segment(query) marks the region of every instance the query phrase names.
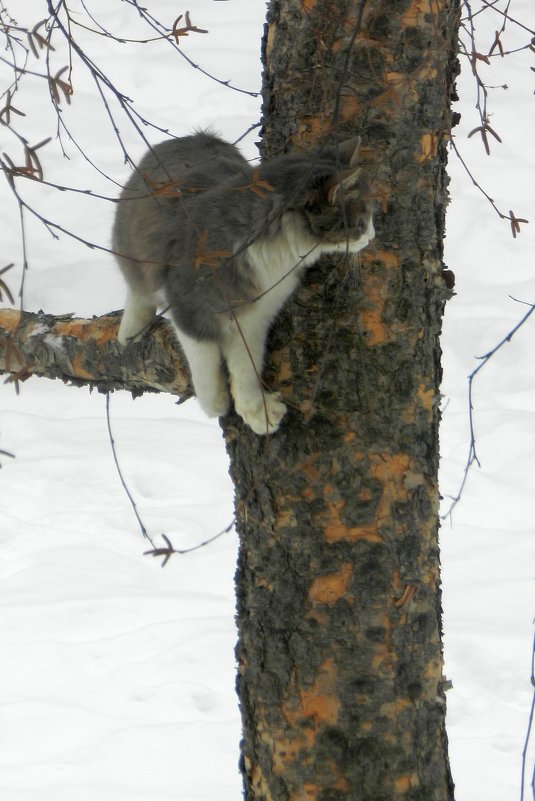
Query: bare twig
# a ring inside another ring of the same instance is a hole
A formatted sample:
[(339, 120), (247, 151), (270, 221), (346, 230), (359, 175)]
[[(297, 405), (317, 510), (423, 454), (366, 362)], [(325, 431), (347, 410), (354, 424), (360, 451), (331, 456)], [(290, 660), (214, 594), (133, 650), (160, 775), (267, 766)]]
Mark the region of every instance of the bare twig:
[[(532, 688), (532, 698), (528, 720), (526, 736), (522, 753), (521, 783), (520, 801), (524, 801), (524, 790), (526, 781), (527, 753), (530, 743), (535, 715), (535, 634), (532, 642), (531, 665), (530, 681)], [(535, 768), (533, 766), (530, 784), (533, 798), (535, 798)]]
[(111, 428), (110, 413), (110, 393), (106, 392), (106, 417), (108, 434), (114, 462), (120, 481), (131, 505), (141, 530), (143, 537), (149, 540), (152, 546), (155, 547), (154, 543), (147, 531), (137, 509), (137, 506), (125, 480), (119, 462), (114, 439)]
[(506, 214), (500, 210), (492, 197), (486, 192), (478, 181), (474, 176), (461, 154), (458, 146), (452, 137), (450, 141), (451, 146), (474, 186), (481, 192), (501, 219), (510, 221), (513, 236), (515, 239), (520, 230), (520, 224), (527, 224), (529, 221), (525, 218), (516, 217), (512, 209)]
[[(470, 439), (468, 456), (466, 461), (462, 480), (459, 488), (455, 496), (449, 496), (452, 501), (447, 511), (442, 515), (442, 519), (451, 516), (454, 508), (460, 500), (467, 481), (469, 472), (475, 461), (479, 467), (481, 466), (476, 449), (476, 441), (474, 419), (473, 387), (475, 379), (480, 372), (490, 360), (506, 343), (510, 342), (513, 337), (518, 331), (524, 325), (535, 310), (535, 304), (526, 304), (530, 308), (518, 322), (492, 349), (482, 356), (477, 357), (480, 361), (479, 365), (468, 375), (468, 394), (469, 428)], [(517, 302), (522, 302), (517, 299), (511, 298)]]
[(162, 533), (161, 536), (165, 543), (165, 547), (160, 546), (144, 552), (144, 555), (150, 555), (154, 557), (164, 557), (161, 567), (165, 566), (173, 554), (184, 555), (195, 551), (207, 546), (225, 534), (230, 532), (235, 524), (235, 517), (231, 522), (223, 529), (214, 535), (195, 545), (188, 548), (178, 549), (174, 548), (169, 538), (166, 534)]

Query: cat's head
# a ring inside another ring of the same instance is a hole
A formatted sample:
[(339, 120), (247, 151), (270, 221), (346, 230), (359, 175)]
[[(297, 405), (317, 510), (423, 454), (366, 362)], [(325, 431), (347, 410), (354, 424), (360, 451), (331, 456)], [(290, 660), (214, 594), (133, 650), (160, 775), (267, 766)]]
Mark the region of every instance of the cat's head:
[(285, 195), (285, 210), (298, 212), (302, 222), (307, 231), (318, 244), (346, 246), (351, 250), (361, 249), (357, 246), (363, 239), (362, 248), (373, 237), (372, 208), (367, 195), (367, 183), (357, 163), (360, 138), (356, 137), (328, 150), (305, 154), (289, 154), (274, 160), (272, 174), (266, 178), (273, 181), (275, 190)]

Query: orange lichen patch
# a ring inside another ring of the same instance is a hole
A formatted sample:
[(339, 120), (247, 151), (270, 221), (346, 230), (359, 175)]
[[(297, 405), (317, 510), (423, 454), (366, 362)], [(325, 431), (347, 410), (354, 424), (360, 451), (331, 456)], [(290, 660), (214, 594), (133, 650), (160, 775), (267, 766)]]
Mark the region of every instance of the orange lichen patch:
[[(318, 139), (332, 135), (332, 119), (330, 115), (302, 116), (302, 121), (298, 129), (291, 137), (292, 144), (300, 149), (310, 148), (317, 145)], [(363, 112), (363, 106), (354, 93), (341, 93), (338, 115), (339, 123), (351, 121)], [(361, 165), (366, 161), (365, 156), (367, 152), (375, 153), (374, 149), (363, 147), (359, 152), (359, 161)], [(342, 40), (341, 46), (346, 47)], [(337, 50), (335, 45), (332, 50)]]
[(355, 118), (362, 110), (362, 105), (354, 95), (349, 94), (341, 95), (341, 100), (339, 114), (340, 122), (347, 122)]
[(268, 591), (273, 591), (273, 585), (270, 581), (269, 583), (266, 578), (262, 576), (256, 575), (254, 581), (254, 582), (257, 587), (261, 587), (270, 590)]
[(287, 509), (279, 510), (276, 516), (276, 526), (278, 529), (283, 528), (289, 528), (287, 527), (295, 528), (297, 524), (295, 512), (293, 509)]
[[(327, 482), (323, 488), (323, 493), (326, 509), (316, 515), (315, 522), (323, 528), (325, 539), (329, 542), (334, 542), (342, 540), (353, 542), (363, 539), (373, 542), (379, 542), (381, 538), (377, 534), (375, 525), (355, 526), (348, 526), (342, 519), (343, 511), (346, 505), (346, 500), (340, 496), (337, 489)], [(361, 461), (363, 457), (362, 452), (358, 451), (354, 455), (355, 462)], [(367, 498), (367, 490), (362, 490), (360, 496), (364, 502)]]
[(371, 464), (370, 474), (381, 483), (383, 487), (383, 491), (379, 505), (378, 514), (378, 519), (389, 516), (392, 503), (401, 500), (404, 496), (406, 492), (404, 483), (404, 479), (410, 468), (410, 459), (408, 455), (403, 453), (397, 454), (382, 454), (375, 457), (375, 464)]
[(367, 303), (367, 307), (361, 313), (361, 318), (366, 331), (368, 346), (374, 346), (382, 344), (388, 341), (389, 335), (382, 320), (385, 299), (384, 294), (384, 280), (376, 276), (368, 275), (363, 282), (363, 288)]
[(434, 134), (430, 133), (426, 133), (421, 136), (420, 143), (421, 153), (416, 156), (416, 161), (419, 163), (424, 163), (437, 155), (439, 138)]
[(266, 46), (266, 57), (269, 59), (273, 46), (274, 40), (277, 30), (276, 25), (270, 24), (267, 29)]
[[(315, 732), (310, 728), (303, 728), (298, 730), (294, 737), (290, 738), (285, 733), (281, 732), (270, 742), (272, 749), (272, 756), (273, 774), (280, 775), (285, 773), (289, 764), (302, 761), (303, 754), (310, 751), (313, 745), (315, 737)], [(268, 740), (262, 733), (261, 738), (264, 743)]]
[(269, 786), (264, 776), (261, 768), (258, 764), (252, 765), (250, 760), (245, 756), (244, 761), (245, 770), (251, 784), (254, 789), (258, 797), (263, 797), (270, 798)]
[(377, 513), (377, 524), (390, 516), (392, 504), (404, 498), (406, 494), (404, 479), (410, 468), (410, 459), (408, 454), (381, 454), (374, 457), (375, 464), (371, 465), (370, 474), (381, 483), (383, 490), (379, 503)]
[(402, 420), (406, 423), (413, 423), (415, 418), (417, 408), (423, 409), (427, 412), (431, 413), (433, 411), (433, 407), (436, 397), (436, 393), (434, 389), (426, 389), (423, 383), (418, 385), (417, 396), (420, 402), (419, 405), (412, 403), (405, 408), (401, 414)]
[(386, 268), (397, 269), (400, 265), (400, 259), (398, 254), (391, 251), (369, 249), (365, 249), (359, 253), (359, 261), (364, 265), (379, 262), (383, 264)]
[(98, 345), (116, 339), (119, 321), (115, 318), (111, 317), (101, 317), (92, 320), (76, 319), (59, 322), (54, 325), (53, 332), (56, 335), (61, 337), (66, 336), (73, 337), (81, 341), (85, 341), (94, 340)]
[(402, 486), (402, 481), (405, 474), (409, 470), (410, 458), (408, 454), (400, 453), (382, 454), (374, 456), (375, 464), (372, 464), (371, 471), (372, 476), (378, 479), (384, 484), (389, 484), (396, 483), (396, 485)]
[(414, 423), (416, 416), (416, 404), (412, 402), (405, 407), (401, 413), (401, 418), (404, 423), (409, 424)]
[[(403, 728), (404, 713), (408, 710), (414, 708), (414, 704), (409, 698), (399, 698), (392, 702), (381, 704), (377, 714), (379, 718), (387, 719), (393, 723), (390, 733), (385, 740), (395, 743), (396, 737), (395, 731)], [(392, 656), (389, 657), (390, 663), (387, 669), (391, 672), (393, 667), (392, 660)], [(382, 666), (377, 670), (384, 673), (384, 669), (381, 671)]]
[[(375, 519), (370, 523), (360, 526), (347, 526), (342, 518), (346, 500), (336, 495), (329, 484), (325, 485), (323, 494), (326, 508), (315, 516), (315, 523), (323, 528), (324, 536), (327, 542), (347, 541), (352, 543), (363, 539), (370, 542), (381, 542), (382, 538), (379, 532), (380, 524), (390, 517), (392, 505), (407, 498), (407, 491), (417, 484), (425, 483), (421, 475), (411, 470), (410, 457), (406, 454), (384, 454), (371, 455), (370, 476), (382, 484), (383, 490), (377, 508)], [(363, 488), (361, 497), (363, 501), (368, 499), (369, 492)]]
[(279, 384), (290, 380), (292, 376), (292, 372), (290, 362), (288, 358), (283, 359), (285, 360), (281, 360), (277, 366), (277, 383)]
[(417, 774), (413, 772), (405, 774), (399, 776), (394, 779), (394, 786), (397, 793), (406, 793), (418, 786), (419, 782)]
[(343, 563), (340, 571), (333, 573), (316, 577), (313, 582), (309, 591), (309, 599), (315, 603), (331, 604), (344, 597), (347, 593), (349, 583), (353, 575), (353, 569), (351, 563)]
[(71, 362), (72, 367), (74, 376), (87, 380), (90, 380), (94, 378), (94, 375), (86, 370), (85, 369), (82, 364), (82, 354), (78, 352), (73, 358)]
[(318, 798), (319, 795), (323, 788), (323, 785), (313, 785), (315, 784), (304, 784), (302, 788), (292, 792), (289, 796), (289, 801), (311, 801)]
[(386, 283), (384, 275), (377, 275), (363, 271), (362, 284), (363, 293), (365, 298), (365, 304), (360, 313), (360, 318), (366, 333), (368, 346), (372, 347), (384, 344), (392, 340), (394, 333), (390, 326), (386, 325), (383, 320), (384, 307), (386, 296)]
[(299, 704), (290, 706), (283, 705), (282, 711), (285, 718), (290, 725), (301, 726), (304, 719), (313, 719), (317, 724), (333, 725), (337, 722), (340, 709), (340, 701), (336, 693), (336, 684), (337, 676), (334, 658), (329, 658), (320, 665), (314, 684), (308, 688), (301, 690)]
[(20, 311), (9, 309), (0, 309), (0, 327), (6, 331), (11, 333), (15, 332), (21, 321), (21, 315)]
[(342, 498), (337, 501), (327, 501), (327, 513), (318, 516), (317, 522), (323, 526), (324, 535), (327, 542), (335, 542), (343, 540), (350, 542), (355, 542), (359, 540), (366, 540), (370, 542), (380, 542), (381, 538), (377, 533), (375, 525), (352, 527), (346, 525), (342, 520), (340, 514), (346, 504)]
[(415, 27), (422, 21), (422, 17), (426, 15), (431, 15), (434, 19), (437, 16), (443, 3), (438, 0), (412, 0), (402, 17), (401, 23), (403, 27)]
[[(322, 784), (304, 783), (303, 788), (304, 798), (308, 799), (317, 799), (322, 791), (331, 790), (339, 790), (345, 793), (349, 791), (350, 787), (348, 781), (343, 777), (338, 777), (335, 782), (328, 784), (320, 783)], [(291, 801), (296, 801), (302, 797), (301, 794), (299, 796), (291, 795)]]
[(405, 710), (409, 708), (414, 706), (414, 703), (409, 698), (405, 698), (399, 697), (394, 701), (394, 705), (397, 713), (399, 714)]
[(405, 710), (413, 706), (413, 703), (407, 698), (398, 697), (393, 701), (381, 705), (380, 710), (380, 715), (390, 719), (395, 719)]
[(307, 13), (311, 11), (316, 5), (317, 4), (317, 0), (301, 0), (301, 12), (303, 13)]
[(310, 691), (304, 691), (301, 693), (302, 701), (302, 713), (305, 718), (313, 718), (327, 725), (334, 725), (337, 721), (340, 708), (340, 701), (333, 694), (325, 695)]
[(419, 384), (417, 392), (418, 397), (421, 401), (421, 405), (427, 410), (432, 410), (436, 394), (434, 388), (428, 389), (425, 388), (424, 384)]
[(424, 678), (432, 681), (438, 683), (443, 680), (442, 674), (443, 666), (441, 660), (438, 658), (427, 663), (425, 669), (424, 674)]
[(426, 389), (424, 385), (420, 384), (417, 390), (417, 397), (419, 401), (408, 404), (402, 413), (402, 420), (407, 423), (412, 423), (415, 419), (417, 409), (423, 409), (430, 414), (432, 413), (435, 398), (436, 394), (434, 389)]
[(363, 488), (357, 493), (357, 497), (360, 501), (364, 502), (368, 502), (372, 500), (373, 496), (372, 491), (368, 488)]
[(296, 132), (291, 136), (292, 144), (299, 149), (304, 149), (312, 147), (316, 144), (319, 139), (325, 136), (330, 132), (332, 125), (331, 120), (325, 117), (312, 116), (306, 117), (302, 117), (302, 123)]
[[(421, 575), (421, 582), (423, 586), (434, 587), (440, 582), (440, 571), (437, 565), (428, 565), (427, 567)], [(436, 512), (438, 509), (438, 488), (436, 484), (433, 484), (431, 492), (433, 504)], [(435, 520), (429, 521), (428, 530), (425, 531), (425, 536), (434, 539), (435, 535)]]
[(383, 344), (387, 341), (387, 335), (385, 327), (382, 323), (381, 316), (382, 308), (376, 308), (367, 310), (362, 313), (362, 319), (368, 335), (368, 345), (373, 346)]

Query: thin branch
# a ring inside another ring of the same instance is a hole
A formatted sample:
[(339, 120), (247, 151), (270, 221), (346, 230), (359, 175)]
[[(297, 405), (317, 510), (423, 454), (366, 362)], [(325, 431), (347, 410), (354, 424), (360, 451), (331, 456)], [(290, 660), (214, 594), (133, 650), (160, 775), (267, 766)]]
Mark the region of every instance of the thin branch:
[[(532, 642), (531, 669), (530, 680), (532, 687), (532, 697), (530, 710), (528, 720), (527, 732), (522, 753), (521, 780), (521, 784), (520, 801), (524, 801), (524, 790), (526, 778), (526, 771), (527, 753), (531, 738), (535, 714), (535, 634)], [(531, 783), (532, 796), (535, 798), (535, 765), (532, 770)]]
[(150, 555), (154, 557), (164, 557), (161, 567), (165, 566), (173, 554), (184, 555), (195, 551), (207, 546), (225, 534), (230, 532), (235, 524), (236, 520), (234, 517), (229, 524), (223, 529), (214, 535), (195, 545), (188, 548), (178, 549), (174, 548), (169, 538), (166, 534), (162, 533), (161, 536), (165, 543), (165, 547), (159, 547), (155, 546), (150, 550), (144, 552), (144, 555)]
[(119, 478), (140, 527), (143, 537), (149, 540), (154, 549), (156, 547), (154, 542), (148, 533), (138, 511), (137, 506), (125, 480), (119, 462), (115, 442), (111, 428), (110, 411), (110, 393), (106, 391), (106, 418), (108, 434), (114, 462)]
[[(194, 63), (187, 55), (182, 48), (180, 48), (176, 42), (166, 36), (166, 39), (175, 50), (189, 65), (220, 85), (242, 94), (254, 97), (258, 97), (260, 93), (242, 89), (232, 85), (230, 80), (219, 79), (213, 74), (206, 70), (198, 64)], [(166, 32), (161, 23), (148, 12), (147, 8), (141, 7), (136, 0), (126, 0), (124, 1), (136, 8), (141, 18), (151, 27), (160, 34)]]
[[(513, 337), (526, 322), (535, 310), (535, 304), (528, 304), (529, 309), (526, 313), (512, 329), (489, 351), (485, 354), (476, 358), (480, 360), (479, 365), (468, 375), (468, 393), (469, 427), (470, 439), (468, 456), (466, 461), (462, 480), (459, 488), (455, 496), (449, 496), (452, 502), (449, 508), (441, 517), (443, 519), (450, 517), (455, 507), (460, 500), (467, 481), (469, 472), (475, 461), (480, 468), (481, 464), (477, 455), (474, 419), (473, 386), (476, 377), (492, 358), (506, 343), (510, 342)], [(511, 299), (517, 302), (525, 303), (514, 298)]]
[[(504, 24), (505, 26), (505, 21), (509, 21), (529, 33), (533, 36), (535, 35), (535, 30), (528, 27), (515, 18), (511, 17), (508, 13), (510, 2), (507, 3), (507, 7), (505, 11), (500, 10), (502, 9), (497, 8), (495, 3), (488, 2), (488, 0), (480, 0), (484, 7), (484, 9), (490, 9), (503, 16), (504, 18)], [(502, 26), (502, 30), (504, 29)]]
[(525, 224), (529, 222), (526, 218), (518, 218), (511, 209), (507, 215), (500, 210), (494, 200), (482, 187), (472, 173), (466, 162), (463, 158), (453, 137), (450, 140), (450, 144), (455, 153), (470, 179), (472, 183), (484, 196), (501, 219), (507, 220), (511, 223), (512, 234), (515, 239), (520, 230), (520, 223)]

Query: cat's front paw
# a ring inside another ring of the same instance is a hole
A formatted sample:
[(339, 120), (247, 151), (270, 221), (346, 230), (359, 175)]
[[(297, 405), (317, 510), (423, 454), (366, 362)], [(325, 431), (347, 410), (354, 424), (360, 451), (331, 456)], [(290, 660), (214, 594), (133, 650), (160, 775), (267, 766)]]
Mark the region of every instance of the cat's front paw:
[(139, 324), (132, 325), (126, 318), (124, 314), (116, 337), (121, 346), (125, 347), (132, 342), (137, 342), (141, 340), (145, 332), (142, 326), (141, 331)]
[(237, 413), (241, 416), (245, 423), (258, 435), (264, 435), (273, 433), (277, 431), (283, 418), (286, 413), (287, 409), (286, 405), (282, 402), (277, 394), (263, 393), (263, 395), (252, 403), (242, 403), (236, 399), (235, 405)]

